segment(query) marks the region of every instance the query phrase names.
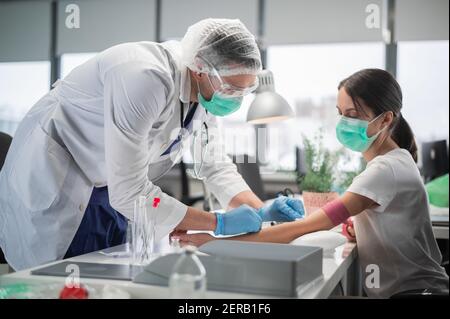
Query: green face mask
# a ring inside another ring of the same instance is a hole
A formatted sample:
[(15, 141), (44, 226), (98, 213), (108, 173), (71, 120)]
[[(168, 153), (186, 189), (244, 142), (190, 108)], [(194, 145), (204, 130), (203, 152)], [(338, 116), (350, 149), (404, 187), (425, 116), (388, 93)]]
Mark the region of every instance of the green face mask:
[(216, 93), (213, 94), (212, 98), (208, 101), (198, 92), (198, 99), (200, 103), (206, 110), (214, 115), (219, 116), (225, 116), (231, 114), (235, 112), (240, 108), (242, 101), (243, 97), (230, 97), (228, 98), (222, 97)]
[(384, 129), (382, 129), (374, 135), (370, 137), (367, 134), (368, 125), (378, 119), (382, 114), (381, 114), (371, 121), (367, 121), (341, 116), (341, 117), (336, 127), (336, 132), (337, 138), (342, 145), (354, 151), (360, 152), (364, 152), (369, 149), (369, 148), (379, 135)]

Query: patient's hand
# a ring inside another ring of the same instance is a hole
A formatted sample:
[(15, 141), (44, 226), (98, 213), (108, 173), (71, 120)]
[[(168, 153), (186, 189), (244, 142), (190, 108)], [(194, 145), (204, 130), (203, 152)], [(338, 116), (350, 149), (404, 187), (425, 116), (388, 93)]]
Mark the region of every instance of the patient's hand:
[(347, 237), (348, 241), (351, 242), (356, 242), (356, 236), (353, 222), (351, 218), (350, 217), (347, 221), (342, 224), (342, 234)]
[(212, 240), (215, 240), (216, 238), (206, 233), (197, 233), (193, 234), (179, 234), (177, 237), (179, 238), (181, 246), (192, 245), (199, 247), (200, 246)]
[(187, 230), (174, 229), (169, 235), (169, 243), (172, 243), (172, 239), (174, 238), (178, 238), (181, 236), (179, 235), (186, 234), (187, 232)]

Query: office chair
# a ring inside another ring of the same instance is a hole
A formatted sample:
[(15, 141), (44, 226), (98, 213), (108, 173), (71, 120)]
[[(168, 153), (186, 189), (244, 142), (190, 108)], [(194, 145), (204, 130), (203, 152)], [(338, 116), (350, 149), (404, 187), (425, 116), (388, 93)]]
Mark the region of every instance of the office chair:
[(234, 156), (230, 156), (237, 167), (238, 172), (239, 172), (252, 191), (263, 201), (268, 199), (267, 193), (265, 192), (263, 182), (261, 177), (259, 165), (254, 157), (251, 157), (246, 154), (244, 155)]
[(424, 178), (424, 182), (426, 183), (449, 172), (449, 160), (447, 144), (447, 140), (440, 140), (422, 144), (422, 174)]
[[(172, 197), (176, 198), (188, 206), (192, 206), (198, 202), (204, 200), (204, 195), (195, 196), (191, 195), (191, 192), (189, 182), (189, 177), (188, 177), (186, 164), (182, 161), (174, 166), (165, 176), (154, 182), (154, 184), (160, 187), (162, 191)], [(174, 181), (178, 181), (175, 184)]]
[[(12, 141), (12, 137), (6, 133), (0, 132), (0, 171), (2, 168), (8, 151), (11, 143)], [(0, 247), (0, 264), (6, 264), (6, 260), (2, 251)]]
[(6, 156), (7, 153), (9, 149), (10, 145), (12, 141), (12, 137), (6, 133), (0, 132), (0, 171), (3, 166)]

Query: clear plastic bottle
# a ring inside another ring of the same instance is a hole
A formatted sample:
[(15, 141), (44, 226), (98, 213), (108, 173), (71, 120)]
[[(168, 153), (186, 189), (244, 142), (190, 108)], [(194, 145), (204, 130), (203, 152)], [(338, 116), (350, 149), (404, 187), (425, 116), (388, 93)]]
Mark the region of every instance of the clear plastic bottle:
[(135, 202), (133, 221), (131, 225), (131, 235), (129, 239), (132, 248), (131, 251), (132, 259), (131, 263), (135, 265), (147, 265), (156, 257), (155, 244), (155, 234), (157, 210), (160, 203), (160, 198), (157, 197), (153, 199), (153, 203), (150, 205), (146, 196), (139, 196)]
[(183, 252), (175, 264), (169, 280), (169, 286), (170, 298), (179, 299), (200, 299), (205, 297), (206, 287), (206, 272), (204, 267), (200, 260), (196, 255), (196, 248), (192, 246), (188, 246), (183, 249)]

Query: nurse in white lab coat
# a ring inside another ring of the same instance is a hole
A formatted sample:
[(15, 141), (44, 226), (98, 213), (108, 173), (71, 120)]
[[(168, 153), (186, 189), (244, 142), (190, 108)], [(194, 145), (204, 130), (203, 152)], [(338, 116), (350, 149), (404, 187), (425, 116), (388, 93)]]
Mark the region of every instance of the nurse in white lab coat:
[[(175, 229), (212, 230), (219, 234), (259, 231), (264, 216), (252, 209), (261, 207), (262, 203), (250, 190), (229, 159), (223, 156), (203, 164), (201, 171), (207, 185), (223, 207), (235, 208), (223, 216), (194, 209), (163, 193), (153, 182), (163, 175), (182, 157), (182, 142), (203, 126), (194, 123), (204, 123), (212, 131), (216, 125), (216, 115), (225, 115), (236, 110), (242, 97), (254, 87), (257, 73), (261, 64), (255, 39), (238, 20), (206, 19), (190, 28), (181, 42), (168, 42), (160, 44), (151, 42), (126, 43), (109, 48), (73, 70), (65, 79), (57, 82), (52, 90), (35, 104), (19, 125), (0, 175), (0, 245), (9, 264), (17, 270), (119, 244), (124, 241), (127, 220), (132, 218), (134, 202), (139, 195), (161, 199), (157, 217), (156, 237), (161, 239)], [(279, 211), (285, 218), (292, 219), (298, 216), (283, 208), (289, 208), (289, 203), (283, 202)], [(208, 150), (220, 148), (216, 139), (211, 141)], [(197, 107), (198, 97), (202, 103)]]

